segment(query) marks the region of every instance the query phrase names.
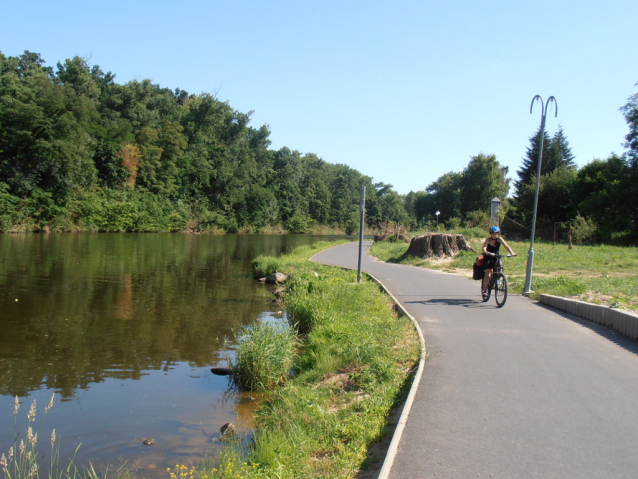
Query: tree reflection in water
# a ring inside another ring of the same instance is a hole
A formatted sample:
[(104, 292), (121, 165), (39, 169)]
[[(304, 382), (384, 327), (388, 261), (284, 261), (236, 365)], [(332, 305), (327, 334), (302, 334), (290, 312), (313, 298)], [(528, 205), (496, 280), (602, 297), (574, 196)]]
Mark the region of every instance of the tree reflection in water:
[[(0, 452), (6, 453), (13, 439), (13, 398), (37, 398), (43, 404), (54, 391), (62, 402), (49, 413), (47, 428), (54, 428), (61, 439), (61, 457), (71, 456), (77, 444), (82, 443), (77, 459), (114, 467), (122, 460), (140, 469), (137, 474), (143, 477), (164, 477), (166, 468), (189, 457), (195, 458), (216, 445), (219, 427), (230, 420), (248, 434), (252, 412), (257, 403), (255, 396), (229, 391), (227, 378), (213, 377), (209, 368), (222, 360), (224, 341), (242, 326), (256, 320), (271, 304), (268, 289), (253, 280), (249, 262), (260, 254), (277, 255), (296, 246), (326, 239), (310, 236), (143, 234), (46, 234), (37, 235), (0, 235), (0, 432)], [(154, 446), (142, 446), (142, 439), (153, 435)]]

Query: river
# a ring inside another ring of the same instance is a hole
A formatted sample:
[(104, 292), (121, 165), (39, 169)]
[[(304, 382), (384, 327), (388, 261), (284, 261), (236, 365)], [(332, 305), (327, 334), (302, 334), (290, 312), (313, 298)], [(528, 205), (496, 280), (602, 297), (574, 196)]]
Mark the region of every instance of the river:
[[(219, 428), (228, 421), (236, 425), (242, 438), (250, 437), (252, 413), (259, 402), (257, 395), (235, 391), (226, 377), (214, 376), (210, 367), (227, 363), (235, 333), (242, 325), (279, 316), (269, 288), (252, 279), (251, 260), (261, 254), (277, 256), (297, 246), (337, 238), (300, 235), (86, 234), (5, 234), (0, 236), (0, 453), (8, 453), (17, 430), (24, 437), (28, 410), (35, 399), (37, 406), (34, 427), (43, 464), (49, 464), (51, 431), (55, 429), (61, 465), (65, 465), (76, 449), (75, 464), (91, 462), (97, 471), (114, 470), (123, 464), (141, 478), (169, 477), (166, 469), (181, 465), (195, 465), (205, 456), (214, 455), (221, 445)], [(15, 396), (21, 404), (17, 415), (13, 416)], [(54, 393), (53, 407), (45, 414), (45, 407)], [(146, 438), (153, 438), (153, 445), (143, 445)]]

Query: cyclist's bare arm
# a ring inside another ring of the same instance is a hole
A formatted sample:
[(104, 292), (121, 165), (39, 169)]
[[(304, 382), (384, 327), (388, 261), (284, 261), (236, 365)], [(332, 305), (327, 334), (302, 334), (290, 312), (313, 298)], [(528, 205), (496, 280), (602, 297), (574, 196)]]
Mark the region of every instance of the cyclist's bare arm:
[(513, 251), (503, 238), (499, 237), (498, 240), (506, 249), (510, 254), (512, 256), (516, 256), (516, 252), (515, 254)]

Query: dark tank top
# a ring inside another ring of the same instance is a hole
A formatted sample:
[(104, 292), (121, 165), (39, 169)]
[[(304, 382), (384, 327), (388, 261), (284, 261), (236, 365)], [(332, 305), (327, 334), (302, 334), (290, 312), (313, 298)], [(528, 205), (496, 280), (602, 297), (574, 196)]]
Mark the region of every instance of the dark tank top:
[(490, 242), (488, 240), (488, 243), (486, 249), (489, 253), (498, 253), (501, 243), (497, 241), (496, 244), (496, 246), (492, 246)]

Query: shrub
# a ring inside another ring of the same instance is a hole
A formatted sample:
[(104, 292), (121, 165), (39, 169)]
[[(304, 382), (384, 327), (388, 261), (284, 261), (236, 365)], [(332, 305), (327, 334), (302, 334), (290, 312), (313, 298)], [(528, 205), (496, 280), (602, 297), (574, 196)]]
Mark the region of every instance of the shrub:
[(287, 222), (285, 226), (289, 233), (298, 234), (306, 233), (313, 228), (317, 227), (317, 222), (308, 215), (295, 215)]
[(457, 229), (459, 228), (461, 224), (461, 220), (457, 217), (453, 217), (448, 219), (445, 223), (445, 225), (448, 230), (452, 230)]
[(485, 211), (477, 210), (479, 211), (475, 211), (467, 213), (466, 218), (465, 224), (467, 228), (472, 228), (476, 227), (484, 229), (488, 229), (490, 225), (490, 215)]
[(578, 244), (590, 243), (594, 242), (598, 228), (595, 222), (591, 218), (587, 219), (578, 214), (572, 223), (572, 240)]

